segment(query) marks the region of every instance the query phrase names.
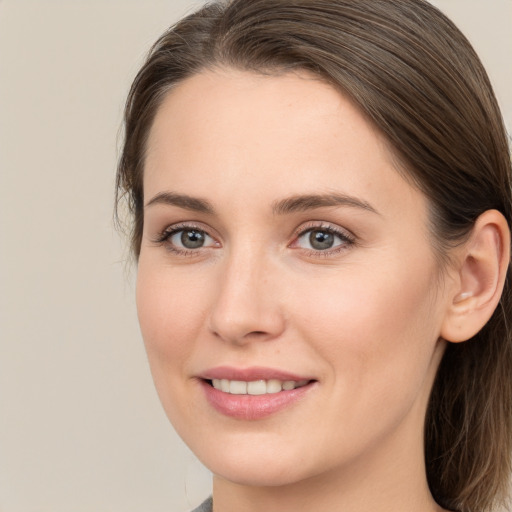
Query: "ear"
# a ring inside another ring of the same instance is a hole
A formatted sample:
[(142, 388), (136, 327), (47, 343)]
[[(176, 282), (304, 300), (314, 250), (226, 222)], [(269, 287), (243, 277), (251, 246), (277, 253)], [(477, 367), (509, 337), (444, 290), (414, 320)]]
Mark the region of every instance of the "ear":
[(510, 258), (510, 230), (506, 220), (502, 214), (496, 210), (488, 210), (479, 216), (473, 228), (469, 240), (459, 249), (455, 271), (456, 275), (441, 331), (441, 337), (450, 342), (461, 342), (469, 339), (479, 332), (491, 317), (499, 302), (504, 285)]

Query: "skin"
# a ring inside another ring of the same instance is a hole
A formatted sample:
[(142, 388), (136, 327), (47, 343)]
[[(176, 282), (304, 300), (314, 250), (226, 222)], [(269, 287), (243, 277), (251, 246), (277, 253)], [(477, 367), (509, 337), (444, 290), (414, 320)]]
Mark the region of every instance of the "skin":
[[(429, 392), (445, 346), (439, 336), (456, 281), (438, 267), (428, 227), (428, 205), (424, 195), (405, 181), (395, 169), (392, 154), (380, 134), (348, 99), (326, 84), (304, 73), (264, 76), (225, 68), (193, 75), (170, 92), (159, 109), (149, 136), (144, 180), (145, 222), (138, 270), (137, 299), (139, 319), (155, 384), (167, 415), (183, 439), (214, 474), (215, 512), (248, 511), (326, 510), (395, 512), (440, 510), (428, 491), (423, 460), (423, 425)], [(254, 421), (235, 419), (219, 413), (207, 402), (198, 376), (209, 368), (224, 365), (239, 368), (258, 366), (275, 368), (316, 379), (302, 400), (268, 417)], [(312, 195), (345, 195), (352, 199), (341, 204), (277, 211), (275, 205), (289, 197)], [(182, 253), (179, 233), (166, 241), (157, 241), (170, 228), (191, 227), (207, 234), (205, 246)], [(350, 240), (335, 236), (332, 249), (315, 250), (308, 241), (311, 230), (335, 229)], [(186, 195), (209, 203), (210, 211), (199, 211), (193, 203), (168, 204), (153, 198), (163, 193)]]

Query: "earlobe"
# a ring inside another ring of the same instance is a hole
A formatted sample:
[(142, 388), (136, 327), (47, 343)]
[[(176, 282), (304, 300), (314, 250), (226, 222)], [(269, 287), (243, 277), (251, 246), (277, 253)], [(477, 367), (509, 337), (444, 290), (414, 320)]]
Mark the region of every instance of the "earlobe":
[(510, 231), (506, 220), (502, 214), (495, 210), (488, 210), (478, 217), (469, 239), (460, 249), (460, 255), (457, 260), (457, 277), (453, 291), (451, 295), (441, 331), (441, 337), (450, 342), (461, 342), (469, 339), (479, 332), (491, 317), (499, 302), (504, 284), (510, 259)]

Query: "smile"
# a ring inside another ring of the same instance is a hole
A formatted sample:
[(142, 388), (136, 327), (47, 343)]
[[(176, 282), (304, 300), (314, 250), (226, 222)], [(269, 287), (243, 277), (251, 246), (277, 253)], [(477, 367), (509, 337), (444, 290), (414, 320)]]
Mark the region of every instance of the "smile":
[(235, 395), (258, 395), (273, 394), (285, 391), (289, 391), (307, 385), (309, 381), (307, 380), (298, 380), (300, 381), (288, 380), (283, 381), (276, 379), (247, 381), (223, 379), (212, 379), (211, 384), (216, 390)]
[(276, 369), (257, 367), (238, 369), (224, 366), (211, 369), (200, 375), (198, 380), (208, 403), (216, 412), (233, 419), (249, 421), (260, 420), (289, 408), (300, 402), (318, 386), (318, 380)]

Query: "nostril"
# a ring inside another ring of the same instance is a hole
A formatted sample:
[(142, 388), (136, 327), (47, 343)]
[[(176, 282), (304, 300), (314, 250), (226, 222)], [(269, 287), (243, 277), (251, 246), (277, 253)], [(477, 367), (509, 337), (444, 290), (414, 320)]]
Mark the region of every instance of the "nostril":
[(209, 331), (217, 337), (225, 341), (237, 344), (244, 344), (252, 341), (256, 342), (275, 339), (282, 333), (285, 327), (285, 322), (278, 308), (271, 305), (264, 307), (260, 304), (249, 304), (241, 305), (236, 302), (222, 304), (219, 301), (212, 309), (209, 320)]

